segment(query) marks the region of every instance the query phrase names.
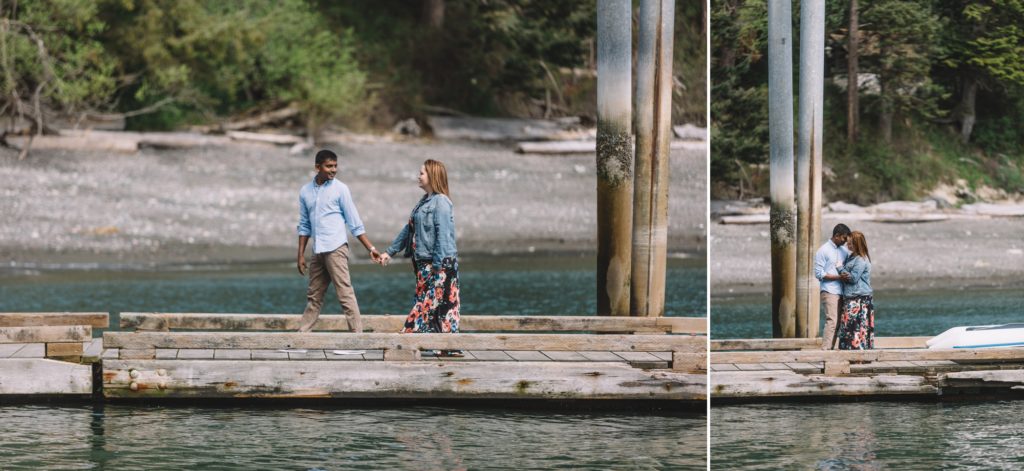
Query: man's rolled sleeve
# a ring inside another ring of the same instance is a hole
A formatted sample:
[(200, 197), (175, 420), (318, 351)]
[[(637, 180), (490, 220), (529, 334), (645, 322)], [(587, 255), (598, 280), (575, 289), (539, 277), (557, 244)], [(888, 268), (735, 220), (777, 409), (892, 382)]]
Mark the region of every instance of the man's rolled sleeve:
[(815, 277), (821, 282), (825, 281), (824, 278), (827, 272), (826, 266), (828, 261), (826, 256), (822, 253), (818, 253), (815, 257), (814, 272)]
[(297, 228), (297, 232), (299, 236), (310, 236), (311, 232), (310, 221), (308, 211), (300, 193), (299, 202), (299, 220)]
[(344, 220), (349, 230), (354, 237), (358, 237), (366, 232), (355, 205), (352, 199), (350, 191), (346, 186), (342, 191), (340, 205), (344, 214)]

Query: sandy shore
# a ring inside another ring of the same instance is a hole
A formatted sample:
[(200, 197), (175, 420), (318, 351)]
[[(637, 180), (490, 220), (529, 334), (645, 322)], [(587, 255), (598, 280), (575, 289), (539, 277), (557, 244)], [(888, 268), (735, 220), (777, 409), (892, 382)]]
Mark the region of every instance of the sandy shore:
[[(901, 224), (863, 221), (847, 221), (825, 215), (821, 235), (830, 235), (835, 224), (842, 222), (865, 233), (873, 261), (872, 283), (876, 289), (959, 289), (963, 287), (1024, 287), (1024, 218), (963, 217), (934, 222)], [(709, 249), (709, 266), (712, 297), (748, 293), (771, 293), (770, 242), (768, 224), (738, 225), (724, 225), (713, 222), (710, 228)]]
[[(39, 151), (20, 162), (12, 150), (0, 150), (0, 264), (10, 266), (95, 264), (141, 266), (177, 263), (211, 263), (292, 259), (295, 251), (298, 189), (313, 177), (312, 155), (290, 156), (286, 147), (238, 146), (189, 150), (144, 149), (134, 154), (89, 152)], [(355, 143), (331, 146), (341, 154), (339, 178), (349, 185), (372, 242), (379, 248), (387, 246), (421, 193), (413, 180), (424, 158), (438, 158), (447, 164), (456, 209), (458, 245), (461, 253), (579, 252), (596, 250), (596, 182), (594, 154), (566, 156), (519, 155), (509, 145), (417, 141), (409, 142)], [(706, 160), (704, 151), (674, 149), (671, 161), (669, 251), (699, 253), (705, 251)]]

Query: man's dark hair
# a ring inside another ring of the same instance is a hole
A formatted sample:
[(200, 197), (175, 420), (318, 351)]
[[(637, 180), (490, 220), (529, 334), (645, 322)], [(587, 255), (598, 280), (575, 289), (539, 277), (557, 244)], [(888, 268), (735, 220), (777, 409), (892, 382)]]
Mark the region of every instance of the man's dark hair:
[(840, 223), (835, 226), (833, 230), (833, 237), (837, 235), (847, 235), (851, 234), (850, 228), (844, 224)]
[(337, 161), (337, 155), (333, 152), (329, 150), (325, 149), (317, 152), (315, 159), (315, 164), (319, 165), (326, 161), (330, 160)]

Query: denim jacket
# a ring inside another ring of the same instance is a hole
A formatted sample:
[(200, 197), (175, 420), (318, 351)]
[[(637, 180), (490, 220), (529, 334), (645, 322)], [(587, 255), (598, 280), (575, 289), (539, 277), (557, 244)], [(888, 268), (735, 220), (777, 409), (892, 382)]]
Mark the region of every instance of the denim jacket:
[(457, 258), (453, 204), (449, 198), (442, 194), (431, 194), (423, 196), (423, 202), (414, 209), (411, 217), (415, 232), (416, 247), (414, 255), (411, 250), (413, 233), (408, 223), (402, 228), (386, 252), (392, 257), (402, 250), (407, 257), (411, 255), (417, 260), (429, 260), (435, 269), (440, 269), (443, 259), (448, 257)]
[(865, 258), (858, 256), (851, 256), (844, 266), (842, 271), (851, 274), (851, 281), (843, 283), (843, 297), (866, 296), (870, 296), (873, 292), (870, 281), (871, 266), (871, 262)]

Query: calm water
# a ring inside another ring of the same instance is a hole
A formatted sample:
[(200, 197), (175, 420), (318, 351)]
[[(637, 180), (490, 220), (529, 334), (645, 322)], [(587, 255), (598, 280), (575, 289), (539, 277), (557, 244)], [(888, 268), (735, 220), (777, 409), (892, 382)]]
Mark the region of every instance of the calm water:
[[(999, 324), (1024, 321), (1024, 286), (1016, 289), (979, 289), (954, 291), (912, 292), (877, 291), (874, 297), (876, 309), (876, 336), (933, 336), (955, 326)], [(711, 310), (711, 336), (718, 339), (733, 338), (771, 338), (771, 300), (768, 295), (713, 298)]]
[(703, 416), (652, 416), (620, 414), (573, 414), (417, 407), (408, 409), (214, 408), (125, 406), (108, 405), (95, 407), (0, 406), (0, 422), (6, 428), (0, 446), (2, 469), (123, 469), (237, 469), (260, 470), (283, 469), (645, 469), (705, 469), (705, 421)]
[(776, 470), (782, 469), (855, 470), (923, 470), (956, 469), (975, 470), (1024, 469), (1024, 428), (1020, 420), (1024, 415), (1024, 401), (947, 404), (877, 402), (837, 404), (774, 404), (713, 407), (711, 414), (711, 469)]
[[(0, 443), (0, 469), (498, 469), (704, 469), (706, 462), (706, 416), (702, 413), (652, 413), (537, 411), (422, 406), (377, 408), (334, 406), (328, 408), (155, 406), (109, 405), (101, 406), (0, 405), (0, 422), (4, 430)], [(126, 311), (297, 313), (304, 307), (305, 282), (290, 263), (230, 267), (182, 268), (152, 272), (14, 270), (0, 271), (0, 311), (107, 311), (115, 314)], [(593, 258), (577, 257), (479, 258), (460, 260), (463, 314), (590, 314), (595, 312)], [(363, 313), (406, 313), (411, 306), (414, 277), (409, 266), (398, 262), (387, 268), (361, 264), (353, 267), (353, 280)], [(666, 307), (669, 316), (702, 316), (706, 311), (704, 260), (669, 260)], [(329, 292), (324, 313), (339, 313), (335, 296)]]
[[(1024, 401), (949, 404), (892, 402), (820, 403), (781, 403), (715, 406), (711, 414), (712, 469), (776, 470), (781, 469), (860, 470), (903, 469), (1024, 469), (1024, 424)], [(881, 336), (932, 336), (954, 326), (1021, 322), (1024, 318), (1024, 289), (923, 292), (878, 292), (874, 299), (878, 309), (876, 333)], [(712, 338), (758, 338), (771, 337), (769, 296), (741, 296), (712, 300)]]

